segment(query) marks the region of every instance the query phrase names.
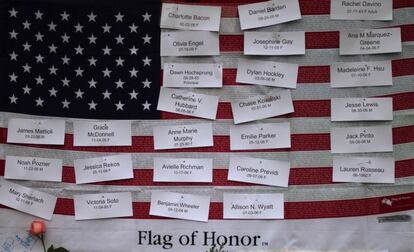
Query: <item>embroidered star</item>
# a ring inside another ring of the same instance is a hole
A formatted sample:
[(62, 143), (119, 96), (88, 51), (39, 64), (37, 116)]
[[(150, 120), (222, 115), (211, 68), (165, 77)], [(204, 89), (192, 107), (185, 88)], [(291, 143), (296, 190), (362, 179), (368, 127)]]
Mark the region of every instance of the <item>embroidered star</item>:
[(141, 38), (144, 40), (144, 44), (149, 43), (147, 44), (151, 44), (150, 39), (151, 41), (152, 37), (149, 37), (147, 33), (146, 36)]
[(103, 71), (102, 71), (104, 75), (104, 77), (110, 77), (111, 71), (107, 68)]
[(88, 36), (89, 42), (89, 44), (93, 44), (91, 43), (96, 44), (97, 37), (96, 37), (92, 34), (89, 38)]
[(9, 10), (10, 16), (8, 17), (16, 17), (17, 19), (17, 15), (18, 11), (17, 12), (14, 8), (11, 10)]
[(96, 88), (97, 81), (96, 81), (92, 78), (89, 82), (88, 80), (89, 86), (89, 88), (93, 88), (91, 87)]
[(116, 42), (116, 44), (123, 44), (123, 40), (126, 39), (119, 34), (118, 37), (115, 38)]
[(67, 101), (67, 99), (65, 99), (65, 100), (61, 102), (63, 106), (62, 108), (69, 108), (69, 106), (71, 102)]
[(107, 44), (106, 47), (102, 49), (104, 51), (103, 55), (110, 55), (110, 51), (113, 49), (109, 48), (108, 48)]
[(49, 68), (50, 74), (51, 76), (53, 74), (54, 75), (58, 74), (56, 73), (58, 69), (56, 68), (55, 67), (53, 64), (51, 68)]
[(74, 71), (76, 72), (76, 76), (81, 76), (82, 78), (83, 74), (84, 70), (83, 70), (79, 67), (75, 70)]
[(89, 60), (88, 58), (89, 64), (89, 66), (93, 66), (92, 65), (96, 66), (97, 59), (96, 59), (92, 56)]
[(67, 21), (68, 21), (70, 14), (67, 14), (65, 10), (62, 14), (60, 14), (62, 18), (62, 21), (66, 20)]
[(103, 25), (102, 27), (103, 31), (103, 33), (107, 33), (106, 32), (110, 33), (111, 26), (108, 26), (107, 22), (104, 27)]
[(64, 81), (63, 79), (62, 82), (63, 84), (61, 85), (69, 87), (70, 80), (69, 80), (65, 77)]
[(81, 54), (82, 56), (84, 48), (80, 47), (80, 45), (77, 45), (79, 46), (75, 48), (76, 53), (74, 54)]
[(29, 64), (27, 62), (23, 67), (22, 65), (23, 69), (23, 72), (27, 72), (30, 73), (31, 66), (27, 65)]
[(31, 88), (27, 87), (29, 86), (27, 84), (26, 86), (21, 89), (23, 89), (23, 93), (26, 94), (30, 95)]
[(39, 98), (35, 100), (36, 104), (36, 106), (44, 107), (43, 106), (43, 102), (45, 101), (40, 98), (42, 97), (37, 97)]
[(64, 62), (61, 64), (65, 65), (65, 64), (69, 65), (70, 57), (69, 59), (66, 55), (62, 58), (60, 59)]
[(142, 88), (150, 88), (150, 84), (153, 83), (146, 78), (146, 80), (141, 82), (143, 83), (141, 84), (144, 84), (144, 87)]
[(117, 88), (121, 88), (122, 89), (125, 82), (123, 82), (120, 78), (116, 83), (115, 81), (116, 87)]
[(24, 50), (25, 51), (29, 51), (30, 53), (30, 49), (31, 45), (29, 44), (28, 44), (27, 40), (25, 44), (23, 44)]
[(44, 56), (43, 56), (40, 54), (35, 57), (36, 59), (36, 63), (43, 63)]
[(123, 22), (123, 17), (125, 16), (120, 14), (122, 13), (118, 12), (118, 13), (116, 16), (115, 14), (116, 22)]
[(27, 29), (30, 30), (30, 25), (32, 24), (27, 21), (29, 20), (24, 20), (26, 21), (22, 23), (24, 27), (23, 28), (23, 29)]
[(147, 100), (146, 102), (142, 104), (143, 108), (143, 110), (150, 110), (151, 103), (147, 103), (149, 102)]
[(50, 53), (53, 53), (51, 52), (56, 53), (56, 49), (59, 48), (53, 44), (52, 45), (48, 47), (50, 51)]
[(143, 16), (142, 14), (143, 20), (143, 22), (147, 21), (150, 22), (150, 17), (153, 15), (150, 15), (147, 11)]
[(43, 14), (44, 13), (40, 12), (40, 10), (37, 10), (37, 12), (33, 14), (35, 14), (35, 19), (40, 19), (41, 21)]
[(10, 39), (17, 39), (17, 37), (18, 33), (16, 32), (15, 31), (13, 28), (12, 32), (9, 32), (10, 36)]
[(50, 96), (52, 96), (56, 97), (58, 95), (56, 95), (58, 91), (59, 90), (56, 90), (53, 86), (52, 89), (47, 90), (50, 92)]
[(44, 79), (39, 75), (36, 79), (35, 77), (36, 83), (36, 85), (43, 85), (43, 83)]
[(48, 24), (49, 30), (49, 31), (53, 31), (51, 30), (56, 31), (56, 27), (57, 25), (53, 23), (53, 22), (52, 20), (50, 24)]
[(74, 25), (75, 31), (75, 32), (79, 32), (82, 33), (83, 31), (83, 27), (84, 26), (80, 25), (80, 23), (76, 23), (78, 24), (75, 26)]
[(13, 93), (13, 95), (9, 97), (10, 101), (10, 104), (13, 104), (11, 103), (17, 104), (17, 99), (18, 99)]
[(109, 90), (107, 90), (103, 93), (102, 93), (104, 97), (103, 99), (109, 99), (110, 101), (110, 95), (113, 94), (107, 91)]
[(137, 77), (138, 69), (137, 71), (134, 67), (133, 69), (129, 71), (131, 76), (130, 75), (131, 79), (133, 77)]
[(17, 82), (17, 80), (18, 76), (16, 75), (15, 74), (13, 71), (12, 75), (9, 75), (10, 81), (11, 82)]
[(87, 15), (89, 19), (88, 23), (89, 22), (96, 22), (96, 19), (97, 15), (96, 15), (92, 12), (88, 15)]
[(76, 94), (76, 98), (81, 98), (82, 100), (83, 96), (84, 92), (83, 92), (79, 89), (74, 93)]
[(43, 41), (44, 34), (43, 36), (39, 31), (36, 35), (35, 33), (36, 41)]
[(123, 62), (126, 61), (120, 57), (119, 58), (115, 60), (118, 67), (119, 66), (123, 66)]
[(134, 24), (136, 23), (133, 23), (130, 27), (129, 25), (130, 31), (130, 33), (137, 33), (137, 29), (140, 28)]
[(61, 35), (62, 41), (62, 43), (69, 43), (70, 36), (69, 36), (65, 33), (62, 37)]
[(120, 100), (117, 104), (115, 104), (117, 112), (119, 110), (123, 110), (123, 106), (126, 104), (122, 104)]
[(96, 110), (96, 106), (99, 105), (92, 100), (89, 104), (88, 102), (89, 108), (89, 110)]
[(10, 54), (9, 54), (11, 62), (13, 60), (15, 60), (17, 61), (18, 53), (17, 55), (14, 51)]
[(133, 55), (133, 54), (137, 55), (138, 48), (134, 48), (136, 47), (134, 46), (130, 49), (128, 50), (130, 50), (130, 54)]
[(149, 59), (147, 55), (146, 58), (141, 60), (144, 62), (143, 66), (147, 66), (146, 65), (150, 66), (150, 61), (151, 63), (152, 59)]
[(140, 93), (138, 93), (134, 90), (130, 93), (129, 93), (131, 101), (133, 99), (137, 99), (137, 95)]

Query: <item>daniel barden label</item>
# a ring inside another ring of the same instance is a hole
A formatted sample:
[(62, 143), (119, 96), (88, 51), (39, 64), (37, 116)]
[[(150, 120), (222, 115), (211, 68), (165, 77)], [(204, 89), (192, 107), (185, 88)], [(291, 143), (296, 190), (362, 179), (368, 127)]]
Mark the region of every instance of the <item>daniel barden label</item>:
[(201, 31), (179, 31), (175, 32), (161, 32), (161, 56), (206, 56), (219, 55), (219, 36), (217, 32)]
[(366, 29), (348, 30), (344, 30), (340, 31), (340, 55), (372, 54), (387, 53), (402, 52), (401, 33), (401, 28), (397, 28), (375, 29)]
[(7, 142), (10, 143), (18, 143), (39, 144), (62, 145), (64, 144), (65, 130), (65, 120), (46, 120), (40, 119), (38, 120), (13, 118), (8, 121)]
[(244, 32), (244, 55), (305, 55), (305, 32), (301, 31), (296, 32)]
[(392, 20), (392, 0), (331, 0), (331, 8), (330, 15), (331, 19), (348, 20)]
[(170, 63), (165, 63), (163, 70), (163, 86), (168, 87), (175, 87), (198, 88), (222, 88), (223, 68), (222, 64), (192, 64)]
[(370, 121), (393, 120), (393, 109), (392, 98), (332, 98), (331, 103), (331, 115), (332, 121)]
[(213, 163), (213, 159), (194, 159), (172, 158), (154, 158), (154, 181), (159, 182), (212, 182)]
[(131, 129), (131, 121), (74, 121), (74, 146), (131, 146), (132, 142)]

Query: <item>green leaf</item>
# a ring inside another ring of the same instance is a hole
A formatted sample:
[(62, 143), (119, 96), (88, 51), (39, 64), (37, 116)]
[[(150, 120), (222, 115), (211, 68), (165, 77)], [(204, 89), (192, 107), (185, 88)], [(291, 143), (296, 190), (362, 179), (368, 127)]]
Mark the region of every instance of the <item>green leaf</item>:
[(58, 247), (60, 248), (57, 248), (53, 251), (56, 252), (68, 252), (70, 251), (62, 247)]
[(48, 248), (47, 252), (54, 252), (55, 251), (53, 245), (52, 245)]

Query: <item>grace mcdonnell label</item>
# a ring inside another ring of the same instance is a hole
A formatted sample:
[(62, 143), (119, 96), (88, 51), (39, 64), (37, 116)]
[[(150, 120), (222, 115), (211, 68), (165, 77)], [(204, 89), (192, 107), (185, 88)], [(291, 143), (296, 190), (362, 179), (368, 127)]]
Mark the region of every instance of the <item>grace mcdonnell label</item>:
[(331, 19), (348, 20), (392, 20), (393, 14), (392, 16), (393, 6), (392, 0), (331, 0), (331, 8), (330, 15)]
[(301, 31), (296, 32), (244, 32), (244, 55), (305, 55), (305, 32)]
[(212, 182), (213, 166), (213, 159), (197, 159), (169, 158), (154, 158), (154, 181), (157, 182)]
[(192, 64), (170, 63), (165, 63), (163, 69), (163, 86), (168, 87), (174, 87), (197, 88), (221, 88), (223, 80), (223, 68), (222, 64)]
[(120, 121), (75, 121), (73, 125), (74, 129), (74, 146), (132, 146), (131, 125), (130, 121)]
[(381, 121), (393, 120), (393, 107), (392, 98), (331, 98), (331, 121)]
[(64, 144), (65, 130), (65, 120), (40, 120), (25, 119), (13, 118), (8, 120), (7, 143), (18, 143), (39, 144), (62, 145)]
[(62, 182), (62, 159), (55, 159), (32, 157), (6, 156), (6, 159), (4, 176), (6, 179), (29, 180), (41, 181), (45, 181)]
[(298, 0), (271, 0), (271, 1), (242, 5), (238, 5), (238, 11), (240, 19), (241, 30), (261, 27), (273, 25), (290, 21), (301, 19), (301, 14)]
[(220, 55), (219, 48), (219, 37), (218, 33), (214, 32), (204, 31), (179, 31), (175, 32), (161, 32), (161, 56), (207, 56)]

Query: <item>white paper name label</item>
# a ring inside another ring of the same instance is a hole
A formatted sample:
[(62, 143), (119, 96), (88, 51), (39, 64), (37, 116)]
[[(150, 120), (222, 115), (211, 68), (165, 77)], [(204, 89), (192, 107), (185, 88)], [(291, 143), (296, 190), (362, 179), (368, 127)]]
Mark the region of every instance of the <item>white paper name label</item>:
[(213, 163), (212, 159), (189, 159), (167, 158), (154, 158), (154, 181), (159, 182), (212, 182)]
[(333, 182), (346, 182), (369, 183), (395, 183), (395, 162), (394, 158), (390, 157), (334, 157), (333, 162)]
[(106, 181), (125, 179), (133, 178), (133, 174), (132, 159), (131, 154), (122, 154), (120, 155), (116, 155), (104, 157), (86, 159), (82, 159), (74, 160), (76, 183), (79, 184)]
[(298, 0), (273, 0), (264, 2), (242, 5), (238, 5), (238, 9), (240, 20), (240, 24), (242, 30), (273, 25), (290, 21), (294, 20), (301, 19), (301, 14)]
[(65, 120), (43, 120), (21, 119), (15, 118), (8, 121), (7, 143), (20, 143), (39, 144), (62, 145), (64, 144), (65, 130)]
[(161, 56), (200, 56), (219, 55), (219, 37), (218, 33), (205, 31), (182, 31), (178, 32), (161, 32)]
[(58, 159), (54, 159), (33, 157), (6, 156), (6, 159), (4, 176), (6, 179), (29, 180), (43, 181), (47, 181), (62, 182), (62, 160)]
[(224, 219), (284, 219), (284, 198), (283, 194), (278, 193), (268, 194), (239, 194), (223, 193), (223, 209)]
[(151, 195), (150, 215), (169, 217), (173, 218), (207, 222), (208, 218), (210, 201), (210, 197), (208, 196), (195, 195), (166, 192), (154, 191)]
[(330, 15), (331, 19), (348, 20), (392, 20), (392, 0), (331, 0), (331, 8)]
[(290, 123), (286, 122), (287, 123), (274, 123), (258, 124), (246, 125), (230, 126), (230, 150), (244, 150), (257, 149), (290, 148), (291, 146)]
[(331, 121), (374, 121), (389, 120), (393, 120), (393, 109), (392, 98), (333, 98), (331, 101)]
[(331, 153), (351, 153), (374, 152), (392, 152), (393, 150), (392, 127), (387, 125), (385, 126), (354, 127), (338, 128), (331, 128)]
[(296, 88), (298, 72), (298, 64), (291, 64), (256, 60), (240, 59), (238, 63), (236, 82), (250, 84), (290, 88)]
[(401, 28), (388, 28), (386, 29), (368, 29), (346, 30), (340, 31), (340, 55), (372, 54), (387, 53), (401, 52), (402, 48), (401, 37)]
[(229, 167), (228, 180), (245, 182), (259, 184), (275, 186), (286, 187), (288, 186), (289, 175), (290, 169), (290, 163), (285, 161), (270, 160), (253, 158), (243, 157), (230, 157)]
[(302, 30), (298, 32), (244, 32), (244, 54), (247, 55), (301, 55), (305, 54), (305, 34)]
[(157, 110), (163, 111), (186, 115), (203, 118), (215, 120), (218, 106), (219, 98), (215, 96), (200, 94), (183, 90), (167, 88), (161, 88), (158, 103)]
[(223, 73), (223, 68), (222, 64), (191, 64), (169, 63), (165, 63), (163, 70), (163, 86), (168, 87), (175, 87), (198, 88), (218, 88), (222, 87)]
[(213, 146), (213, 135), (212, 124), (207, 123), (205, 124), (179, 125), (175, 126), (158, 126), (153, 128), (154, 142), (154, 146), (155, 150), (168, 149), (186, 148), (201, 147), (209, 147)]
[(131, 121), (74, 121), (74, 146), (132, 146), (131, 127)]
[(331, 83), (331, 87), (335, 88), (350, 87), (375, 86), (392, 86), (392, 70), (391, 61), (376, 61), (374, 62), (353, 62), (347, 63), (343, 62), (333, 63), (330, 68)]
[(193, 5), (174, 4), (168, 3), (163, 3), (162, 8), (161, 20), (160, 27), (163, 28), (177, 29), (188, 30), (194, 30), (219, 31), (220, 25), (221, 7)]
[(0, 204), (4, 205), (17, 210), (39, 217), (44, 219), (51, 220), (53, 214), (57, 199), (55, 196), (41, 192), (36, 190), (3, 180), (0, 180)]
[(284, 90), (279, 92), (266, 95), (262, 95), (250, 97), (244, 100), (236, 100), (232, 101), (231, 106), (235, 124), (253, 121), (277, 116), (294, 112), (294, 109), (292, 100), (290, 90)]
[(132, 197), (131, 192), (122, 192), (120, 193), (110, 193), (96, 194), (74, 195), (75, 219), (77, 220), (98, 219), (120, 217), (125, 217), (133, 215), (132, 203)]

